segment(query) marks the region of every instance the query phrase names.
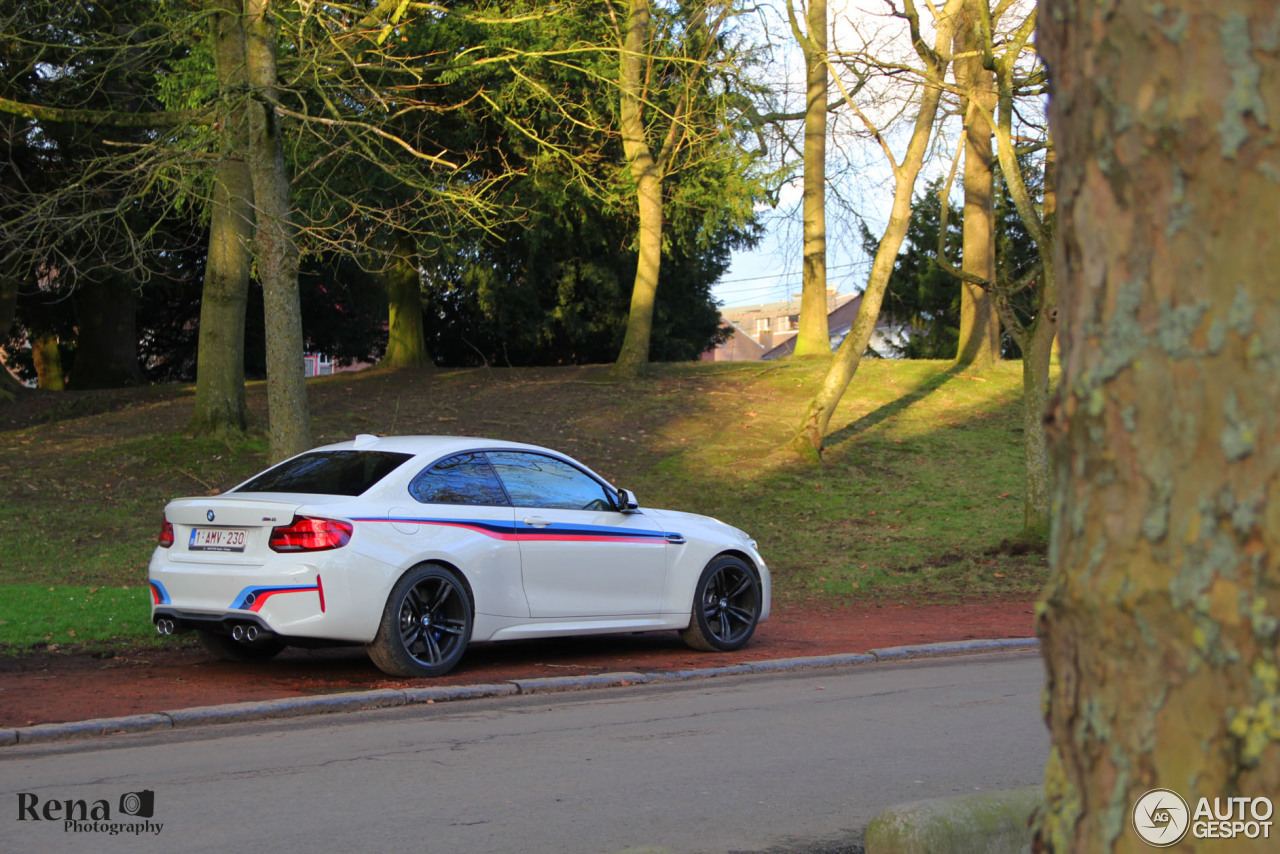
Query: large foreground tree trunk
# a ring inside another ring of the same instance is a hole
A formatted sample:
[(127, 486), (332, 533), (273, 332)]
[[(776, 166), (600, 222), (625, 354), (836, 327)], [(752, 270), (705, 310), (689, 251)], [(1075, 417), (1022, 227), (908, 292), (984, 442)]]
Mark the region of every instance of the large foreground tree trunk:
[(276, 106), (277, 100), (276, 34), (270, 0), (247, 0), (245, 26), (247, 71), (252, 94), (247, 110), (249, 117), (249, 161), (256, 207), (255, 259), (264, 294), (270, 457), (274, 462), (306, 450), (311, 444), (310, 416), (306, 392), (303, 360), (304, 350), (298, 281), (299, 259), (290, 209), (290, 191)]
[(197, 435), (244, 434), (249, 422), (244, 387), (244, 337), (246, 306), (252, 265), (253, 216), (252, 177), (244, 156), (248, 145), (248, 116), (240, 100), (247, 85), (242, 0), (210, 0), (212, 42), (219, 89), (234, 105), (223, 117), (221, 158), (214, 177), (209, 244), (202, 294), (197, 364), (197, 384), (190, 430)]
[(389, 308), (387, 349), (379, 365), (386, 367), (401, 368), (418, 368), (434, 366), (426, 345), (421, 280), (413, 238), (405, 232), (398, 232), (395, 237), (392, 265), (383, 274), (388, 296)]
[(825, 214), (827, 109), (829, 81), (828, 61), (827, 0), (809, 0), (807, 33), (802, 33), (795, 19), (793, 3), (788, 1), (788, 11), (792, 19), (794, 32), (805, 58), (807, 83), (803, 159), (803, 250), (802, 289), (799, 327), (795, 341), (794, 355), (831, 354), (828, 317)]
[[(1280, 54), (1277, 50), (1277, 8), (1272, 0), (1169, 0), (1159, 7), (1144, 0), (1043, 0), (1041, 44), (1054, 83), (1049, 112), (1058, 149), (1064, 367), (1056, 424), (1052, 575), (1041, 609), (1052, 747), (1045, 784), (1048, 807), (1037, 828), (1043, 849), (1058, 852), (1146, 851), (1133, 817), (1135, 802), (1152, 788), (1169, 788), (1186, 800), (1193, 815), (1201, 798), (1275, 797), (1280, 790), (1280, 676), (1277, 664), (1280, 593), (1280, 248), (1274, 229), (1280, 210)], [(1199, 839), (1194, 821), (1177, 851), (1273, 851), (1277, 838)], [(1187, 815), (1170, 799), (1174, 832), (1186, 827)]]

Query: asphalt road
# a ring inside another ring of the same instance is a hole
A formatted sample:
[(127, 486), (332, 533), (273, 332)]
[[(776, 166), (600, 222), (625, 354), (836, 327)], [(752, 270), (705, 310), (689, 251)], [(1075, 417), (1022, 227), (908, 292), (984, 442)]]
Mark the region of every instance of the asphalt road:
[[(653, 844), (679, 852), (809, 850), (852, 838), (881, 808), (910, 800), (1034, 785), (1041, 781), (1049, 741), (1038, 711), (1043, 669), (1038, 654), (1008, 653), (773, 676), (755, 675), (554, 695), (539, 695), (106, 738), (86, 742), (9, 747), (0, 752), (0, 852), (15, 854), (70, 852), (369, 852), (590, 852), (596, 854)], [(122, 794), (154, 791), (153, 815), (147, 819), (120, 813)], [(65, 817), (80, 799), (90, 820), (69, 828)], [(94, 825), (93, 810), (110, 815)], [(109, 826), (130, 828), (110, 836)]]

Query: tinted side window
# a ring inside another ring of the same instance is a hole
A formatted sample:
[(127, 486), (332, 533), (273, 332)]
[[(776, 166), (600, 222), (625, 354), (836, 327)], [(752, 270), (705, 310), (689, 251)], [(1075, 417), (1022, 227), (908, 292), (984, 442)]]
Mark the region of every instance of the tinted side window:
[(238, 488), (235, 492), (280, 492), (356, 496), (363, 493), (413, 455), (399, 453), (346, 450), (308, 453), (287, 461), (257, 476)]
[(531, 508), (604, 510), (613, 509), (612, 499), (600, 483), (582, 471), (560, 460), (540, 454), (504, 451), (487, 453), (489, 459), (498, 473), (514, 506)]
[(503, 506), (509, 503), (497, 476), (482, 453), (468, 453), (450, 457), (435, 464), (421, 473), (410, 483), (409, 491), (418, 502), (490, 506)]

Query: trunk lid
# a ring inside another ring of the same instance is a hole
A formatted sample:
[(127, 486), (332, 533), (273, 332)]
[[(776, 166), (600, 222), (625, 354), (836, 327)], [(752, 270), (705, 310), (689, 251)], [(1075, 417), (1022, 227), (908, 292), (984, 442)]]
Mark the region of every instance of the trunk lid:
[(174, 527), (174, 542), (170, 549), (169, 559), (176, 562), (209, 563), (243, 566), (260, 565), (277, 554), (268, 545), (273, 528), (289, 525), (302, 508), (323, 512), (322, 505), (341, 503), (343, 496), (260, 494), (248, 497), (226, 495), (176, 499), (166, 506), (165, 517)]

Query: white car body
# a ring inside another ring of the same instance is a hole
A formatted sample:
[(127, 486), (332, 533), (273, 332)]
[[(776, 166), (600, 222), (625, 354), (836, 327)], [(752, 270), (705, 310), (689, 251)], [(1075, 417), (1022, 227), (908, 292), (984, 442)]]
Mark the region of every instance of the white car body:
[[(771, 585), (768, 568), (748, 534), (711, 518), (683, 512), (619, 506), (628, 496), (573, 459), (546, 448), (487, 439), (421, 436), (387, 437), (359, 436), (355, 440), (318, 448), (308, 454), (349, 450), (407, 457), (359, 495), (243, 491), (255, 478), (217, 496), (174, 499), (165, 509), (166, 531), (172, 531), (172, 545), (157, 547), (151, 559), (152, 616), (162, 630), (201, 628), (225, 633), (236, 625), (251, 626), (286, 643), (308, 641), (368, 644), (374, 641), (395, 585), (409, 571), (426, 563), (448, 567), (461, 576), (469, 591), (475, 618), (468, 638), (473, 642), (554, 636), (686, 629), (690, 626), (696, 587), (705, 568), (720, 555), (732, 555), (750, 566), (759, 584), (759, 622), (769, 618)], [(442, 461), (473, 459), (479, 453), (487, 460), (557, 460), (596, 480), (614, 506), (586, 509), (420, 502), (410, 488)], [(335, 520), (351, 528), (346, 544), (317, 551), (279, 552), (267, 547), (273, 531), (299, 517)]]

